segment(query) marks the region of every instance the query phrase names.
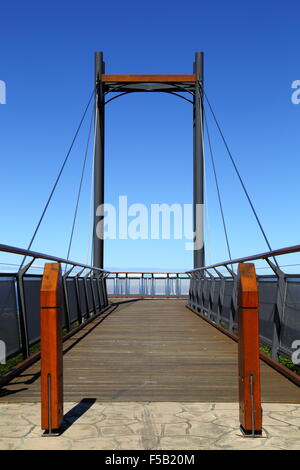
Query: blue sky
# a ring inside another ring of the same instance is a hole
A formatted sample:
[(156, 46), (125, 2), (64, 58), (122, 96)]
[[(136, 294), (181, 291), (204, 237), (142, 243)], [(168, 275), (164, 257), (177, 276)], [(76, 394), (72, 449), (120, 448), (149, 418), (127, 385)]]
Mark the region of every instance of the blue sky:
[[(278, 2), (264, 1), (190, 1), (185, 3), (173, 1), (116, 1), (111, 3), (87, 0), (83, 2), (10, 2), (1, 6), (0, 46), (1, 50), (0, 77), (7, 85), (7, 103), (0, 106), (1, 210), (1, 242), (26, 248), (93, 87), (93, 55), (96, 50), (104, 51), (107, 73), (191, 73), (195, 51), (204, 51), (206, 91), (213, 105), (273, 248), (299, 244), (299, 184), (300, 106), (291, 103), (292, 81), (300, 79), (299, 60), (299, 4), (295, 1)], [(160, 94), (137, 94), (120, 98), (107, 105), (106, 116), (106, 202), (115, 203), (119, 195), (127, 195), (129, 203), (192, 203), (192, 106), (176, 97)], [(253, 217), (211, 119), (209, 120), (233, 258), (267, 250)], [(59, 186), (33, 246), (35, 250), (66, 257), (87, 132), (86, 121)], [(113, 240), (106, 243), (105, 267), (117, 269), (134, 269), (183, 270), (192, 267), (192, 253), (184, 249), (184, 241), (146, 240)], [(209, 224), (206, 239), (208, 262), (216, 262), (228, 258), (208, 153), (206, 151), (207, 193)], [(91, 157), (90, 153), (84, 182), (71, 258), (85, 262), (88, 249), (88, 219), (90, 195)]]

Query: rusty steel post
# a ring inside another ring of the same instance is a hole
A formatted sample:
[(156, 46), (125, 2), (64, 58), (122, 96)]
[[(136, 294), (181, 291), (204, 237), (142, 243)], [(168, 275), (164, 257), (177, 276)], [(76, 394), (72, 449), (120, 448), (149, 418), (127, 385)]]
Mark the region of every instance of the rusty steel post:
[(259, 312), (258, 308), (259, 302), (257, 281), (254, 263), (240, 263), (238, 267), (238, 316), (239, 338), (238, 346), (239, 362), (239, 408), (240, 428), (245, 436), (255, 437), (262, 435), (262, 417), (261, 398), (260, 381), (259, 340)]
[(62, 294), (62, 282), (61, 267), (59, 263), (48, 263), (45, 264), (40, 293), (40, 327), (41, 349), (41, 428), (46, 432), (42, 435), (54, 436), (52, 435), (58, 435), (63, 419), (63, 365), (62, 342), (62, 321), (61, 316)]

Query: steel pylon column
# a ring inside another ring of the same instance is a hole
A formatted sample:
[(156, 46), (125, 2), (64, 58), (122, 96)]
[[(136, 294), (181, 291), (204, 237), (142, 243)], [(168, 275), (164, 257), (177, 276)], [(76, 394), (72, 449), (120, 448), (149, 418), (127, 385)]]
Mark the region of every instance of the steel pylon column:
[(102, 79), (102, 75), (105, 71), (105, 65), (102, 52), (95, 52), (95, 133), (94, 156), (94, 216), (93, 239), (93, 266), (103, 269), (104, 257), (103, 225), (99, 223), (104, 217), (96, 214), (97, 208), (104, 203), (104, 96)]
[(193, 106), (193, 228), (195, 236), (194, 253), (194, 269), (205, 266), (204, 247), (203, 206), (204, 202), (204, 162), (203, 139), (203, 106), (201, 97), (203, 82), (203, 62), (204, 56), (203, 52), (195, 52), (194, 72), (197, 76), (197, 80), (195, 84), (195, 90)]

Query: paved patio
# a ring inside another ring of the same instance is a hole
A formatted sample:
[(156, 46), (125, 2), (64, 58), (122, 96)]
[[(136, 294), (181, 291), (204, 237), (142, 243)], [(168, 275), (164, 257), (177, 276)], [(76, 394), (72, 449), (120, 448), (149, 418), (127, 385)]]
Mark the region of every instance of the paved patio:
[(40, 405), (36, 403), (14, 404), (0, 404), (0, 449), (65, 449), (142, 450), (171, 450), (182, 449), (186, 450), (209, 449), (247, 449), (300, 450), (300, 405), (288, 404), (263, 404), (263, 438), (243, 438), (239, 430), (238, 411), (238, 403), (200, 403), (146, 402), (99, 403), (92, 400), (85, 400), (79, 403), (66, 403), (65, 410), (64, 432), (58, 437), (41, 437), (40, 420)]

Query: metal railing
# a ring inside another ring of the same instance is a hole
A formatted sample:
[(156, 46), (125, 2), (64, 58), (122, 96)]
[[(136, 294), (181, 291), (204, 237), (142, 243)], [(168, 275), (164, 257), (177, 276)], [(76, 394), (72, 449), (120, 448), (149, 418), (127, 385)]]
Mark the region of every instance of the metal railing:
[(185, 273), (175, 273), (133, 272), (111, 272), (107, 278), (107, 289), (109, 297), (156, 297), (179, 298), (187, 298), (189, 293), (189, 276)]
[(6, 360), (22, 352), (24, 360), (30, 356), (30, 347), (39, 342), (40, 338), (40, 290), (42, 278), (42, 274), (33, 274), (28, 272), (36, 260), (59, 263), (64, 266), (64, 273), (62, 277), (63, 297), (63, 330), (66, 334), (71, 331), (73, 326), (80, 325), (90, 318), (99, 313), (108, 306), (106, 283), (106, 278), (110, 272), (89, 265), (45, 254), (0, 244), (0, 252), (8, 253), (22, 256), (31, 259), (16, 272), (8, 273), (0, 273), (0, 340), (4, 342), (6, 347)]
[(63, 283), (63, 332), (70, 332), (74, 326), (80, 325), (107, 307), (109, 297), (146, 297), (189, 298), (188, 304), (195, 312), (201, 314), (217, 325), (224, 326), (230, 332), (236, 333), (238, 329), (237, 318), (237, 274), (234, 267), (239, 263), (260, 260), (264, 260), (272, 271), (271, 275), (257, 275), (259, 288), (260, 342), (271, 350), (272, 358), (277, 359), (280, 354), (291, 359), (294, 350), (293, 343), (300, 340), (300, 274), (287, 274), (280, 269), (274, 257), (294, 253), (300, 252), (300, 245), (294, 246), (235, 260), (231, 260), (183, 273), (149, 273), (110, 272), (84, 264), (40, 253), (0, 244), (0, 251), (30, 258), (28, 262), (17, 271), (12, 273), (0, 273), (0, 339), (6, 344), (6, 359), (22, 352), (24, 359), (30, 357), (30, 348), (40, 340), (40, 306), (39, 299), (42, 274), (32, 274), (32, 268), (36, 260), (57, 262), (64, 266)]
[[(216, 324), (223, 326), (231, 332), (237, 333), (238, 329), (237, 318), (237, 275), (234, 264), (264, 260), (272, 271), (272, 275), (257, 275), (259, 289), (259, 310), (260, 332), (260, 343), (270, 349), (272, 358), (277, 360), (280, 354), (288, 358), (292, 357), (295, 341), (300, 340), (300, 274), (287, 274), (280, 269), (275, 257), (288, 254), (300, 252), (300, 245), (294, 246), (233, 260), (223, 262), (190, 271), (187, 273), (190, 277), (189, 305), (196, 313), (200, 313)], [(227, 273), (221, 273), (219, 268), (224, 268)]]

